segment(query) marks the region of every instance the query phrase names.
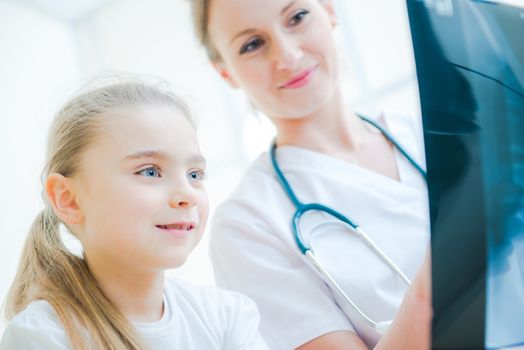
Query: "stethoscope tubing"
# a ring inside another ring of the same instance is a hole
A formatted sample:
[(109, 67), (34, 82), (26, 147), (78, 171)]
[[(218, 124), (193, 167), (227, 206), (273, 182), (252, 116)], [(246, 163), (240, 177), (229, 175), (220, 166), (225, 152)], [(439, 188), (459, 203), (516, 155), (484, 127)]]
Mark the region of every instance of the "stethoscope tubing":
[[(385, 333), (392, 321), (381, 321), (377, 322), (368, 317), (353, 301), (345, 292), (317, 258), (310, 246), (306, 245), (299, 228), (299, 221), (303, 214), (309, 211), (320, 211), (328, 214), (347, 224), (384, 262), (387, 265), (409, 286), (412, 282), (405, 274), (374, 242), (358, 225), (346, 216), (327, 206), (317, 203), (310, 203), (304, 204), (299, 200), (283, 173), (276, 159), (276, 141), (273, 141), (270, 150), (270, 159), (278, 180), (286, 194), (296, 209), (291, 222), (292, 230), (294, 234), (295, 241), (302, 254), (306, 256), (317, 270), (364, 319), (375, 328), (378, 333)], [(426, 181), (426, 173), (404, 149), (396, 139), (386, 130), (380, 125), (374, 121), (363, 116), (359, 115), (362, 120), (370, 124), (379, 130), (414, 167), (422, 176)]]

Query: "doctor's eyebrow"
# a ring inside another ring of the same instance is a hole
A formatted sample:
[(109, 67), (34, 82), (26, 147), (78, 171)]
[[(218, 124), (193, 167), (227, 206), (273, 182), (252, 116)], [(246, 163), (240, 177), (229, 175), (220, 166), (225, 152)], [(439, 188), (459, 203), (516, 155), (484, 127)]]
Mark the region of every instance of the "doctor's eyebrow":
[(252, 28), (248, 28), (248, 29), (243, 30), (235, 35), (230, 41), (229, 46), (231, 46), (236, 39), (244, 35), (252, 33), (256, 31), (256, 30)]
[[(256, 31), (256, 29), (250, 28), (243, 30), (235, 35), (230, 41), (229, 46), (238, 38), (244, 35), (249, 34)], [(281, 10), (281, 15), (283, 14), (299, 0), (295, 0), (293, 1), (292, 1)]]
[(295, 0), (293, 1), (292, 1), (281, 10), (281, 14), (283, 14), (299, 0)]

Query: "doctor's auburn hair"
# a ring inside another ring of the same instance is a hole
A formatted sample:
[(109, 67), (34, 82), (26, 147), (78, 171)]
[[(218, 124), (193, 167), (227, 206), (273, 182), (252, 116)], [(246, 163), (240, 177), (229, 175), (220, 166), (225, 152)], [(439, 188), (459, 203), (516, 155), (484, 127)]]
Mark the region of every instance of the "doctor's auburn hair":
[[(33, 222), (24, 246), (18, 271), (9, 291), (5, 304), (5, 316), (10, 320), (34, 300), (45, 300), (53, 307), (68, 335), (73, 349), (144, 349), (143, 343), (131, 324), (103, 293), (83, 257), (71, 253), (62, 240), (60, 230), (62, 223), (48, 202), (44, 193), (45, 207)], [(56, 115), (49, 132), (45, 167), (41, 177), (44, 181), (50, 174), (57, 173), (69, 178), (80, 172), (79, 165), (82, 155), (96, 137), (102, 126), (102, 122), (112, 110), (140, 105), (163, 105), (181, 112), (194, 125), (189, 109), (181, 99), (158, 84), (147, 83), (143, 80), (114, 77), (110, 79), (97, 80), (89, 86), (88, 90), (80, 93), (64, 105)]]
[(209, 35), (208, 27), (209, 17), (209, 12), (211, 0), (189, 0), (191, 6), (193, 21), (194, 31), (198, 40), (203, 46), (205, 49), (209, 59), (214, 62), (222, 60), (221, 59), (220, 55), (211, 42)]

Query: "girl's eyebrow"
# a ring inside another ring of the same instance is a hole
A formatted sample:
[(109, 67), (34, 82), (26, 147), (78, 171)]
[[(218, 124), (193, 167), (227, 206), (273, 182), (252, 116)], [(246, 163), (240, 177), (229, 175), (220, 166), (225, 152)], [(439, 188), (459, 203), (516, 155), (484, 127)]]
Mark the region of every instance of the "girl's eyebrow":
[[(167, 153), (160, 151), (148, 150), (146, 151), (141, 151), (125, 156), (126, 160), (148, 159), (167, 160), (171, 158)], [(188, 157), (188, 163), (198, 163), (204, 166), (207, 164), (206, 160), (201, 154), (198, 154)]]
[(125, 156), (126, 161), (127, 160), (133, 160), (146, 158), (150, 158), (162, 160), (169, 159), (169, 157), (165, 152), (149, 150), (147, 151), (141, 151)]

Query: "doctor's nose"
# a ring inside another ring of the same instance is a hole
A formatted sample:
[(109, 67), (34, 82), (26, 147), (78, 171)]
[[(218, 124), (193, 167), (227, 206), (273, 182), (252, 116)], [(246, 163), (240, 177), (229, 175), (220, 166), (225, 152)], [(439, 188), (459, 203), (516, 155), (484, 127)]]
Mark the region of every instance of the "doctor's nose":
[(284, 37), (280, 38), (277, 38), (274, 40), (273, 53), (276, 63), (276, 67), (280, 70), (284, 70), (288, 69), (291, 70), (295, 69), (298, 65), (302, 57), (303, 53), (300, 47), (292, 40), (288, 40)]

